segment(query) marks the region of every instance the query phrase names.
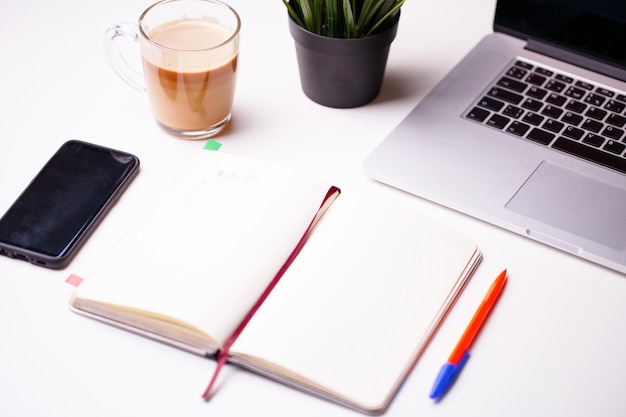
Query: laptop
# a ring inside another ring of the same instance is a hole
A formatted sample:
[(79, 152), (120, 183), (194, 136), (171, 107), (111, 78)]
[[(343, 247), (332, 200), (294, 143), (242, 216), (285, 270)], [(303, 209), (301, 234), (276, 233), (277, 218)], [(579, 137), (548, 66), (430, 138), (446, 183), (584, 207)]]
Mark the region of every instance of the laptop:
[(622, 273), (626, 270), (626, 2), (611, 0), (497, 0), (493, 32), (481, 40), (371, 153), (364, 162), (365, 174), (373, 179), (472, 216)]

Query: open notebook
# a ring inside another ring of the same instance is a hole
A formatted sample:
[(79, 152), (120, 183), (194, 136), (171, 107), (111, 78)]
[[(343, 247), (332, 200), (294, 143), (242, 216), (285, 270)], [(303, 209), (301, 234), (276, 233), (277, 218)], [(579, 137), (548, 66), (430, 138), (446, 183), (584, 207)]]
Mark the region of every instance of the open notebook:
[(78, 287), (69, 305), (75, 311), (208, 357), (225, 356), (228, 361), (311, 393), (368, 413), (383, 412), (481, 259), (480, 253), (473, 241), (400, 205), (343, 192), (339, 197), (337, 187), (278, 166), (209, 150), (198, 153), (181, 171), (142, 216)]

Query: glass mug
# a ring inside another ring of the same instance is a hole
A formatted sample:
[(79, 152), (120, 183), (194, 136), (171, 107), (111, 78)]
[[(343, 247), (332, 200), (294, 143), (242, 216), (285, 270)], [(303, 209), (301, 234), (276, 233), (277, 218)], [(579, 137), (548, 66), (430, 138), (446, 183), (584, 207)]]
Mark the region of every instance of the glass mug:
[[(231, 116), (236, 80), (237, 63), (239, 48), (240, 18), (231, 7), (217, 0), (163, 0), (145, 10), (138, 20), (138, 25), (120, 22), (106, 31), (105, 48), (109, 62), (117, 74), (135, 89), (147, 92), (154, 117), (160, 126), (175, 136), (190, 139), (201, 139), (210, 137), (221, 131), (228, 124)], [(143, 67), (143, 76), (128, 64), (118, 41), (123, 38), (129, 38), (140, 44)]]

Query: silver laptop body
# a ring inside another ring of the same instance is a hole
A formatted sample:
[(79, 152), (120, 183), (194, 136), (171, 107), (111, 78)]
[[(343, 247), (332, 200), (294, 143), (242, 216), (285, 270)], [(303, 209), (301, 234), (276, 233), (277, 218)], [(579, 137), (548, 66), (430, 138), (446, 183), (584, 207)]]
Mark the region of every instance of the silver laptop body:
[[(595, 52), (580, 54), (580, 47), (561, 49), (560, 41), (535, 39), (544, 33), (523, 34), (517, 23), (532, 21), (527, 15), (516, 18), (517, 14), (539, 12), (545, 0), (499, 0), (494, 25), (497, 31), (485, 37), (409, 114), (397, 127), (364, 161), (365, 174), (376, 180), (459, 211), (620, 272), (626, 274), (626, 155), (621, 149), (626, 142), (626, 134), (618, 136), (626, 127), (614, 122), (609, 131), (615, 137), (602, 145), (593, 142), (597, 135), (587, 125), (595, 126), (594, 118), (608, 107), (622, 107), (618, 99), (626, 99), (626, 59), (622, 50), (604, 59)], [(517, 72), (516, 63), (529, 71), (517, 81), (534, 86), (525, 79), (539, 67), (542, 74), (551, 73), (566, 81), (566, 87), (555, 95), (565, 96), (568, 102), (583, 101), (569, 85), (591, 88), (591, 97), (578, 125), (558, 131), (561, 119), (575, 114), (563, 106), (563, 112), (548, 125), (541, 109), (531, 111), (523, 107), (525, 101), (514, 103), (504, 101), (504, 107), (495, 118), (489, 103), (522, 88), (510, 80), (509, 71)], [(557, 30), (577, 19), (616, 19), (616, 28), (626, 37), (626, 5), (601, 0), (579, 1), (573, 7), (568, 0), (547, 1), (552, 9), (562, 7), (561, 13), (552, 27), (539, 18), (540, 24)], [(544, 126), (553, 130), (552, 145), (560, 138), (567, 146), (558, 150), (544, 143)], [(611, 155), (599, 157), (600, 163), (591, 162), (602, 146), (611, 149)], [(589, 146), (592, 157), (570, 155), (570, 145), (576, 152)], [(625, 108), (610, 120), (626, 120)], [(582, 130), (583, 137), (578, 139), (562, 137)], [(543, 116), (543, 121), (533, 124), (526, 121)], [(593, 100), (599, 95), (607, 95), (600, 103)], [(509, 117), (516, 109), (521, 111)]]

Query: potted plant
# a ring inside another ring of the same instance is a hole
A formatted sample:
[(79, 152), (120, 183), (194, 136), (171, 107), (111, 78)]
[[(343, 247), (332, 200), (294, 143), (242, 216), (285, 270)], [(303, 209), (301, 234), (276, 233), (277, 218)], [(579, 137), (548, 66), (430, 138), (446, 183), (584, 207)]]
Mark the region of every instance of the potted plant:
[(383, 78), (390, 46), (396, 35), (401, 7), (406, 0), (282, 0), (288, 10), (290, 31), (295, 41), (302, 89), (309, 98), (318, 103), (329, 107), (344, 108), (361, 106), (373, 100), (379, 93)]

